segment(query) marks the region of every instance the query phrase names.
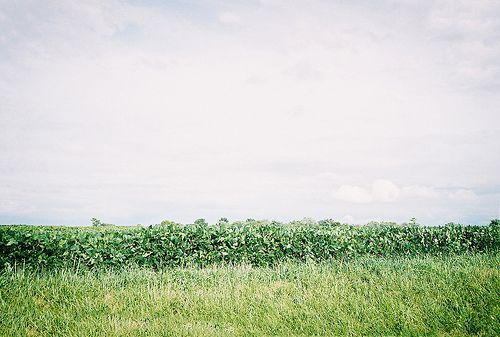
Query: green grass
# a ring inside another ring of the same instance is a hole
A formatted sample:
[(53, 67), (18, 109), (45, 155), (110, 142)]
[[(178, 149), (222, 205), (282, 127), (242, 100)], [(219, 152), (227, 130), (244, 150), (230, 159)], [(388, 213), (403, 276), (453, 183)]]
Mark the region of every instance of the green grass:
[(218, 266), (207, 268), (178, 268), (155, 271), (142, 268), (91, 271), (57, 270), (48, 271), (6, 270), (0, 272), (0, 336), (277, 336), (334, 335), (457, 336), (474, 335), (491, 336), (500, 335), (500, 255), (490, 255), (465, 255), (446, 257), (382, 258), (366, 257), (343, 261), (332, 261), (320, 263), (284, 263), (271, 268), (259, 268), (247, 266)]

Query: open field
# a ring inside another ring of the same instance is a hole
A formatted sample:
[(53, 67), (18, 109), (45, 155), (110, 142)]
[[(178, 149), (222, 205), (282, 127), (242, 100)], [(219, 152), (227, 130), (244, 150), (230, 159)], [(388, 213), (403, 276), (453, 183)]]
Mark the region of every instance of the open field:
[(414, 224), (378, 224), (360, 227), (340, 224), (333, 221), (279, 224), (252, 220), (233, 224), (224, 222), (212, 225), (200, 222), (186, 225), (169, 222), (147, 227), (102, 226), (78, 228), (27, 226), (0, 226), (0, 336), (234, 336), (385, 335), (494, 336), (500, 334), (500, 227), (497, 219), (488, 226), (466, 226), (451, 224), (445, 226), (425, 227)]
[(223, 266), (204, 268), (177, 268), (156, 270), (141, 268), (127, 268), (77, 271), (65, 269), (37, 272), (21, 269), (6, 268), (0, 274), (0, 336), (264, 336), (345, 335), (464, 336), (468, 335), (493, 336), (500, 334), (500, 256), (496, 254), (475, 254), (443, 257), (382, 258), (360, 257), (346, 261), (336, 260), (320, 263), (282, 263), (273, 267)]

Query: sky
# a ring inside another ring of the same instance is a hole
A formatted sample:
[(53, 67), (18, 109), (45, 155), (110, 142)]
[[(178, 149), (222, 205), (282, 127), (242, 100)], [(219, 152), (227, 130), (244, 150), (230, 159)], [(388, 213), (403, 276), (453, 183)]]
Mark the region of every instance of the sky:
[(187, 223), (202, 217), (213, 223), (223, 216), (231, 220), (252, 218), (286, 221), (308, 217), (360, 224), (373, 220), (403, 222), (415, 217), (420, 224), (435, 225), (447, 223), (486, 224), (500, 213), (500, 2), (483, 0), (351, 0), (323, 1), (265, 0), (255, 1), (65, 0), (0, 0), (0, 223), (87, 225), (92, 217), (120, 225), (153, 224), (166, 219)]

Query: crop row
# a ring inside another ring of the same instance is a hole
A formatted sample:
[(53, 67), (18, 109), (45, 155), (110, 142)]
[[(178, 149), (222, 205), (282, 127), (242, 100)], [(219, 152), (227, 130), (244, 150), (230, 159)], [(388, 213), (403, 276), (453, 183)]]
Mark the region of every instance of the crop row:
[(0, 226), (0, 269), (16, 264), (31, 267), (66, 267), (79, 266), (92, 267), (138, 265), (153, 267), (196, 265), (202, 266), (219, 263), (246, 263), (254, 265), (271, 265), (284, 260), (312, 260), (316, 261), (365, 255), (383, 256), (432, 254), (437, 255), (482, 252), (497, 252), (500, 247), (500, 225), (496, 219), (488, 226), (467, 226), (452, 224), (436, 227), (428, 227), (412, 225), (402, 226), (375, 226), (323, 225), (285, 226), (278, 224), (243, 223), (210, 225), (202, 224), (183, 225), (167, 222), (163, 224), (145, 227), (74, 228), (66, 227), (18, 226), (12, 225)]

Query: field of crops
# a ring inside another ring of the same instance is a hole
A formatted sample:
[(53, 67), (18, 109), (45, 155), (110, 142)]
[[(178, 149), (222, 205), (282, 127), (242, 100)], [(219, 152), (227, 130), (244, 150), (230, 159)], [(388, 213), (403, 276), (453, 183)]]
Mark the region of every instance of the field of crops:
[(203, 221), (185, 225), (166, 221), (158, 225), (126, 227), (113, 226), (71, 227), (11, 225), (0, 226), (0, 336), (227, 336), (386, 335), (495, 336), (500, 334), (500, 222), (494, 219), (489, 226), (466, 226), (454, 224), (432, 227), (378, 223), (365, 226), (343, 225), (333, 221), (281, 223), (249, 220), (244, 222), (208, 224)]
[(183, 225), (169, 222), (147, 227), (120, 227), (112, 226), (75, 228), (67, 227), (20, 226), (0, 226), (0, 267), (16, 265), (43, 267), (101, 267), (135, 265), (159, 268), (190, 265), (203, 266), (222, 263), (238, 264), (243, 263), (258, 266), (267, 266), (288, 260), (303, 261), (322, 261), (334, 258), (345, 258), (361, 256), (403, 256), (457, 254), (462, 253), (495, 252), (500, 248), (500, 227), (496, 219), (488, 226), (465, 226), (452, 224), (436, 227), (428, 227), (413, 225), (390, 225), (352, 226), (326, 221), (315, 224), (304, 224), (299, 222), (284, 224), (251, 221), (242, 223), (196, 224)]

